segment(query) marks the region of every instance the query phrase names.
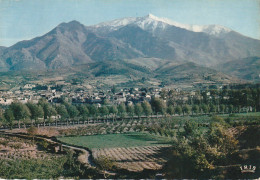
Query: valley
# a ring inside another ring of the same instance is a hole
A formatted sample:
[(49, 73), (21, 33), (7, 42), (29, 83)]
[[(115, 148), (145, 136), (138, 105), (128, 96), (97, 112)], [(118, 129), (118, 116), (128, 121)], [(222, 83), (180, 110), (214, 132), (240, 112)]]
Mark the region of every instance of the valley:
[(245, 36), (227, 27), (219, 25), (191, 25), (178, 23), (168, 19), (149, 14), (145, 16), (121, 18), (92, 25), (85, 25), (75, 20), (60, 23), (46, 33), (28, 40), (20, 41), (8, 47), (0, 47), (0, 178), (13, 179), (148, 179), (254, 179), (259, 178), (259, 155), (260, 97), (260, 40)]

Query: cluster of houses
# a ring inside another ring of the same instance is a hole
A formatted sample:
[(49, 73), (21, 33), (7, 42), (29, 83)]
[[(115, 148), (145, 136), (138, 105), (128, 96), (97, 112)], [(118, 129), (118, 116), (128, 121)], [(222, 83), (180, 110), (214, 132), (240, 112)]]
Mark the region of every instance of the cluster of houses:
[(17, 101), (24, 103), (31, 102), (37, 103), (40, 98), (45, 98), (51, 103), (60, 103), (62, 100), (62, 98), (66, 98), (71, 99), (74, 104), (84, 103), (95, 104), (101, 104), (107, 101), (114, 104), (127, 103), (135, 103), (145, 101), (150, 101), (153, 95), (155, 97), (160, 97), (160, 93), (161, 89), (157, 88), (151, 89), (148, 91), (144, 89), (137, 88), (125, 89), (119, 89), (117, 93), (112, 93), (111, 90), (97, 90), (95, 91), (86, 89), (84, 90), (74, 91), (66, 90), (58, 91), (49, 87), (45, 90), (41, 90), (35, 89), (35, 85), (31, 84), (28, 84), (18, 90), (0, 91), (0, 105), (10, 105), (12, 102)]
[[(51, 103), (58, 103), (62, 102), (63, 98), (71, 100), (73, 104), (82, 104), (80, 103), (96, 104), (99, 106), (104, 103), (121, 104), (121, 103), (130, 104), (134, 104), (140, 102), (146, 101), (150, 102), (152, 97), (163, 97), (163, 92), (168, 94), (170, 90), (166, 90), (161, 88), (124, 88), (112, 93), (111, 89), (107, 90), (90, 90), (88, 89), (72, 90), (65, 88), (61, 90), (57, 90), (47, 85), (45, 90), (34, 88), (37, 86), (33, 84), (27, 84), (18, 90), (0, 91), (0, 105), (8, 105), (15, 101), (18, 101), (24, 103), (30, 102), (37, 103), (40, 98), (45, 98)], [(176, 102), (178, 101), (187, 102), (190, 98), (202, 99), (201, 94), (195, 91), (182, 91), (179, 89), (174, 89), (173, 98)], [(206, 94), (210, 99), (210, 91)]]

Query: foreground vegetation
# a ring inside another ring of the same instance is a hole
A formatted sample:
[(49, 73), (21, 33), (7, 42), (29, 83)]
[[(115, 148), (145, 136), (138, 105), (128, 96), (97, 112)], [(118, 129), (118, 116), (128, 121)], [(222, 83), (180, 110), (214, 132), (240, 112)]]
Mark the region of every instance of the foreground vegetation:
[(67, 174), (64, 169), (65, 164), (68, 160), (65, 158), (59, 158), (61, 159), (45, 160), (34, 159), (32, 160), (25, 160), (23, 159), (14, 161), (10, 160), (0, 160), (0, 170), (1, 178), (20, 179), (31, 179), (35, 178), (39, 179), (52, 178), (57, 178)]
[[(241, 173), (239, 166), (244, 163), (249, 163), (257, 166), (260, 162), (253, 158), (260, 155), (259, 143), (257, 139), (260, 137), (259, 125), (255, 126), (241, 127), (237, 129), (243, 130), (236, 133), (232, 132), (229, 124), (225, 122), (222, 118), (214, 117), (212, 120), (206, 133), (202, 134), (197, 126), (195, 122), (189, 122), (185, 124), (185, 131), (177, 138), (172, 150), (171, 158), (167, 163), (164, 169), (168, 177), (173, 178), (221, 178), (257, 178), (257, 173)], [(253, 149), (242, 150), (245, 148), (251, 148)], [(250, 140), (251, 145), (246, 142)]]
[(62, 153), (56, 153), (52, 152), (49, 148), (49, 144), (43, 141), (39, 142), (34, 140), (26, 139), (4, 135), (0, 135), (0, 177), (8, 179), (30, 179), (61, 178), (61, 177), (74, 178), (82, 177), (85, 173), (81, 166), (77, 161), (75, 152), (69, 150)]
[[(58, 139), (67, 143), (86, 147), (91, 149), (94, 161), (100, 170), (105, 170), (103, 176), (94, 171), (89, 177), (89, 170), (79, 167), (80, 164), (69, 166), (69, 155), (63, 155), (62, 159), (42, 159), (40, 155), (32, 164), (33, 159), (17, 159), (19, 166), (23, 167), (24, 171), (18, 168), (13, 169), (13, 158), (1, 160), (1, 170), (6, 172), (5, 177), (16, 177), (23, 178), (39, 177), (58, 178), (54, 172), (58, 172), (61, 177), (87, 177), (142, 178), (155, 178), (156, 172), (162, 172), (168, 178), (256, 178), (256, 174), (241, 174), (239, 166), (245, 164), (258, 165), (257, 157), (259, 157), (259, 142), (256, 140), (260, 138), (259, 125), (259, 116), (257, 112), (250, 116), (245, 116), (245, 114), (233, 115), (213, 116), (173, 117), (153, 119), (148, 118), (144, 119), (130, 120), (89, 125), (78, 127), (56, 129), (60, 135)], [(35, 169), (34, 173), (26, 173), (27, 169)], [(114, 176), (105, 171), (110, 171), (116, 173)], [(42, 171), (42, 175), (36, 173)], [(30, 163), (26, 165), (21, 165), (24, 163)], [(53, 164), (50, 166), (46, 165), (49, 163)], [(57, 170), (53, 170), (55, 165)], [(70, 167), (74, 172), (70, 171)], [(10, 175), (11, 171), (14, 175)]]
[[(210, 117), (206, 116), (202, 117), (182, 117), (155, 119), (132, 120), (107, 124), (103, 124), (87, 127), (81, 127), (74, 129), (61, 130), (59, 133), (69, 135), (71, 137), (61, 137), (60, 140), (70, 143), (91, 148), (95, 159), (97, 160), (103, 156), (110, 157), (110, 163), (116, 166), (111, 166), (110, 170), (118, 170), (114, 167), (125, 168), (131, 171), (139, 171), (152, 168), (153, 169), (160, 167), (160, 163), (164, 164), (163, 171), (167, 178), (257, 178), (256, 174), (242, 174), (240, 170), (240, 165), (244, 163), (250, 163), (256, 166), (259, 162), (254, 158), (260, 155), (258, 138), (260, 138), (259, 123), (259, 114), (252, 114), (254, 116), (232, 115), (220, 117), (216, 116)], [(138, 152), (144, 152), (141, 147), (147, 145), (146, 150), (152, 151), (151, 146), (155, 145), (159, 147), (161, 143), (150, 144), (146, 144), (147, 142), (140, 144), (140, 140), (143, 140), (143, 135), (148, 136), (149, 133), (154, 137), (165, 140), (173, 146), (170, 149), (162, 154), (158, 153), (153, 157), (157, 157), (157, 161), (152, 160), (144, 156), (138, 160), (132, 160), (133, 157), (137, 158), (136, 149), (138, 147)], [(133, 138), (129, 138), (129, 133), (136, 135), (137, 134), (142, 136), (134, 136), (138, 139)], [(153, 178), (152, 174), (143, 175), (142, 177)], [(160, 157), (166, 156), (166, 161), (159, 161)], [(78, 136), (83, 135), (90, 132), (89, 136)], [(143, 166), (138, 167), (137, 162)], [(161, 162), (158, 164), (152, 164), (155, 162)], [(107, 135), (97, 135), (99, 134), (109, 134)], [(120, 155), (121, 151), (125, 153)], [(126, 177), (135, 177), (129, 175)], [(133, 163), (125, 163), (129, 161)], [(117, 156), (112, 155), (117, 153)], [(106, 141), (113, 140), (110, 142)]]

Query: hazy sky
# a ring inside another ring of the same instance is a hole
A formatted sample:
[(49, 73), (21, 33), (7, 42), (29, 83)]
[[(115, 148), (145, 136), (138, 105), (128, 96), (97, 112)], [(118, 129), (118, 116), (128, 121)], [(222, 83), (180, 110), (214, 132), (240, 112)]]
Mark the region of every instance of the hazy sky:
[(223, 25), (250, 37), (260, 39), (260, 0), (0, 0), (0, 45), (5, 46), (9, 46), (21, 40), (33, 38), (44, 34), (62, 22), (68, 22), (72, 20), (76, 20), (86, 25), (92, 25), (101, 22), (126, 17), (144, 16), (150, 13), (156, 16), (169, 18), (177, 22), (188, 24), (197, 24), (201, 25), (208, 24), (218, 24)]

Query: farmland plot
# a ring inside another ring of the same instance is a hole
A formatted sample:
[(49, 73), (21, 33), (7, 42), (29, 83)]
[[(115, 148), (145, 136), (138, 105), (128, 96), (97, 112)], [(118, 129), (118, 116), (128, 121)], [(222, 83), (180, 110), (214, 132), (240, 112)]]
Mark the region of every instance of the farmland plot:
[(39, 150), (39, 147), (33, 142), (29, 140), (22, 139), (15, 137), (0, 137), (0, 159), (12, 160), (25, 159), (40, 159), (49, 160), (60, 157), (60, 155), (53, 154), (49, 153), (47, 153), (44, 151)]
[(150, 133), (137, 132), (132, 132), (134, 133), (111, 134), (97, 135), (79, 136), (75, 136), (67, 137), (69, 136), (62, 137), (58, 137), (57, 139), (65, 143), (67, 143), (71, 145), (75, 145), (89, 148), (90, 149), (100, 148), (101, 149), (106, 148), (127, 147), (148, 146), (156, 146), (165, 145), (170, 143), (170, 139), (163, 137), (158, 136), (149, 134)]
[(136, 172), (141, 171), (145, 169), (149, 169), (156, 170), (161, 169), (164, 164), (167, 160), (167, 158), (166, 153), (169, 148), (170, 147), (166, 145), (163, 145), (159, 146), (155, 146), (133, 147), (126, 147), (114, 148), (96, 149), (92, 149), (94, 159), (98, 159), (100, 157), (104, 156), (109, 158), (110, 159), (115, 162), (115, 166), (118, 168)]
[(104, 157), (108, 158), (113, 161), (116, 167), (120, 169), (125, 169), (129, 171), (136, 172), (141, 171), (145, 169), (150, 169), (154, 170), (161, 169), (163, 165), (167, 160), (167, 151), (170, 147), (171, 142), (169, 138), (153, 135), (148, 133), (140, 132), (130, 132), (132, 133), (112, 134), (94, 135), (84, 136), (58, 137), (58, 140), (68, 144), (80, 146), (89, 148), (92, 152), (93, 158), (97, 160), (100, 158)]

